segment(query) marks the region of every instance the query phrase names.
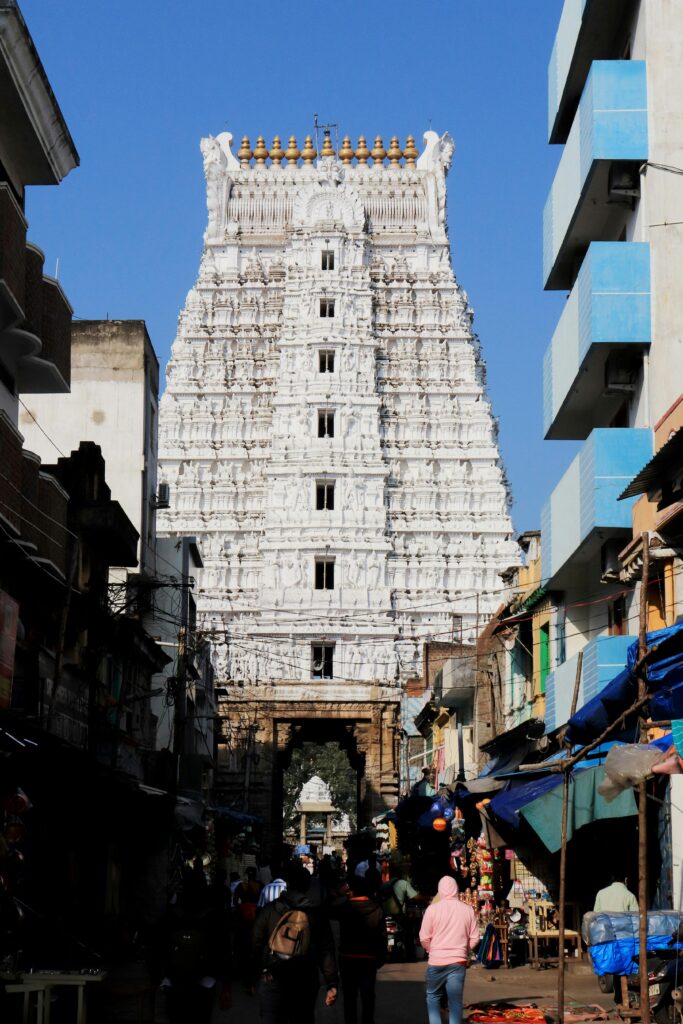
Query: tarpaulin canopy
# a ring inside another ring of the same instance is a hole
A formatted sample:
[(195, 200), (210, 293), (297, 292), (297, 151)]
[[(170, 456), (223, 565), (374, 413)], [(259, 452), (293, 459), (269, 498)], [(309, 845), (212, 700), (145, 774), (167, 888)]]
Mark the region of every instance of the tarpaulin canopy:
[[(649, 703), (650, 716), (656, 720), (683, 719), (683, 623), (668, 628), (648, 633), (646, 637), (647, 648), (657, 648), (647, 663), (647, 688), (653, 695)], [(638, 692), (638, 679), (634, 672), (638, 659), (638, 642), (634, 641), (628, 650), (626, 667), (595, 697), (581, 708), (568, 722), (567, 739), (572, 743), (588, 743), (595, 739), (621, 714), (636, 701)], [(632, 721), (626, 720), (625, 729), (633, 728), (635, 724), (635, 715)]]
[[(604, 777), (604, 767), (597, 766), (572, 775), (569, 791), (567, 826), (567, 839), (571, 840), (575, 832), (594, 821), (627, 817), (637, 813), (636, 801), (632, 789), (626, 789), (608, 803), (598, 791), (598, 786)], [(520, 813), (536, 833), (550, 852), (554, 853), (560, 850), (563, 796), (563, 786), (558, 785), (520, 808)]]

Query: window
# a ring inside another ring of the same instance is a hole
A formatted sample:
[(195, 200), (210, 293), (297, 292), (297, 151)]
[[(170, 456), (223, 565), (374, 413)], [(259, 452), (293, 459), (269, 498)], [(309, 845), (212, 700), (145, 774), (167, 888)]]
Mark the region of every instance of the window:
[(613, 602), (608, 608), (608, 632), (610, 636), (619, 636), (626, 635), (628, 631), (627, 626), (627, 620), (626, 603), (623, 595)]
[(335, 354), (334, 351), (328, 350), (321, 350), (319, 353), (319, 372), (324, 373), (334, 373), (334, 358)]
[(334, 644), (312, 644), (312, 678), (325, 679), (333, 679), (333, 671)]
[(335, 562), (334, 558), (318, 558), (315, 562), (315, 590), (334, 590), (334, 566)]
[(319, 481), (316, 484), (316, 510), (334, 510), (335, 486), (335, 482)]
[(334, 438), (334, 423), (335, 415), (334, 411), (319, 410), (318, 415), (318, 438)]
[(335, 299), (325, 299), (320, 299), (320, 317), (334, 318), (335, 314)]
[(323, 250), (321, 253), (321, 266), (323, 271), (330, 271), (334, 270), (334, 252), (331, 250)]

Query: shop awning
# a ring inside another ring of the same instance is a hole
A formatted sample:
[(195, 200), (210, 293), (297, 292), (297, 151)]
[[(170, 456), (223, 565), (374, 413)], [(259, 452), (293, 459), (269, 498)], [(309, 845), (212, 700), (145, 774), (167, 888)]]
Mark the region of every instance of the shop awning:
[[(637, 808), (633, 790), (626, 789), (609, 803), (602, 797), (597, 788), (604, 777), (604, 768), (597, 766), (573, 774), (570, 782), (567, 825), (567, 839), (571, 840), (575, 832), (596, 820), (617, 819), (637, 814)], [(552, 854), (560, 849), (563, 795), (562, 779), (561, 774), (555, 787), (520, 808), (520, 814), (533, 829)]]
[[(650, 716), (654, 720), (666, 720), (683, 719), (683, 623), (646, 634), (647, 648), (657, 648), (647, 663), (647, 686), (653, 696), (649, 703)], [(568, 721), (567, 738), (572, 744), (585, 744), (594, 740), (622, 713), (636, 701), (638, 690), (638, 680), (634, 672), (638, 659), (638, 643), (634, 642), (628, 649), (627, 665), (599, 694), (586, 704)], [(634, 727), (635, 720), (633, 715), (633, 721), (626, 720), (624, 728)]]

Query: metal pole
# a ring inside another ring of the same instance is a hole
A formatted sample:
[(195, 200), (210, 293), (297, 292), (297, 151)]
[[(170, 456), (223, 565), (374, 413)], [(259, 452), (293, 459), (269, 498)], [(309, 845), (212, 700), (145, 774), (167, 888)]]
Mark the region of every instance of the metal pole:
[[(647, 956), (648, 869), (647, 860), (647, 801), (646, 782), (642, 781), (638, 787), (638, 877), (639, 929), (639, 958), (640, 1016), (643, 1024), (650, 1024), (649, 986), (648, 981)], [(638, 697), (642, 700), (647, 693), (646, 666), (643, 660), (647, 652), (648, 599), (649, 583), (649, 534), (645, 532), (641, 535), (643, 555), (642, 575), (640, 596), (639, 641), (638, 651), (641, 664), (638, 682)], [(645, 717), (641, 710), (640, 721), (640, 742), (647, 742), (647, 731), (645, 725)]]
[[(559, 897), (558, 948), (558, 1018), (559, 1024), (564, 1024), (565, 998), (565, 933), (566, 925), (565, 914), (566, 892), (567, 852), (568, 812), (571, 766), (566, 766), (563, 775), (563, 796), (561, 830)], [(570, 717), (574, 716), (578, 703), (582, 670), (583, 650), (578, 655)]]
[(565, 935), (566, 871), (567, 861), (567, 835), (570, 769), (565, 769), (563, 776), (563, 799), (562, 810), (559, 897), (558, 950), (558, 1018), (559, 1024), (563, 1024), (564, 1020), (565, 994), (565, 957), (564, 953)]

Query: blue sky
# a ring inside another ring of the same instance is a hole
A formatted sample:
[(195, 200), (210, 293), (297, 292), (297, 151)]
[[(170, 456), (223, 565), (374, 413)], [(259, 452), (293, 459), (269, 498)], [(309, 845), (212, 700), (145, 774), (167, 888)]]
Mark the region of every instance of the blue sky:
[(30, 236), (46, 253), (46, 270), (52, 274), (59, 257), (59, 277), (79, 317), (145, 318), (162, 366), (168, 357), (180, 308), (197, 272), (206, 212), (199, 138), (230, 129), (236, 138), (296, 134), (300, 142), (311, 131), (314, 111), (353, 137), (421, 135), (428, 127), (452, 133), (457, 147), (449, 182), (449, 223), (455, 273), (471, 298), (488, 368), (489, 392), (500, 423), (503, 455), (513, 489), (515, 526), (519, 531), (539, 527), (541, 504), (575, 449), (572, 443), (542, 441), (541, 362), (565, 296), (543, 292), (541, 281), (541, 214), (560, 151), (546, 143), (546, 70), (562, 0), (281, 0), (144, 0), (116, 2), (20, 0), (23, 12), (81, 156), (81, 165), (57, 188), (31, 188), (26, 202)]

